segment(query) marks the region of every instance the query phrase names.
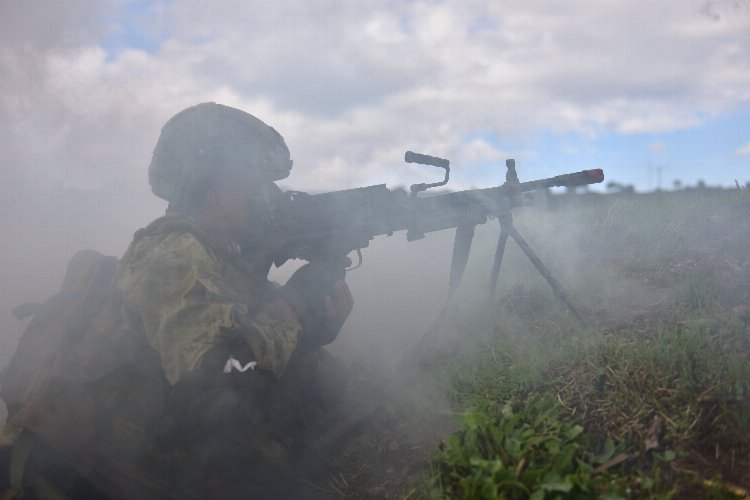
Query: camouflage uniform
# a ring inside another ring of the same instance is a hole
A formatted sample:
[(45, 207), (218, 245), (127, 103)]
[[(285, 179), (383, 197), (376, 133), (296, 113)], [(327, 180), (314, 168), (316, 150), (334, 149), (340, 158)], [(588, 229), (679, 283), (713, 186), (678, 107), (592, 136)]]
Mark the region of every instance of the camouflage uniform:
[(121, 291), (128, 324), (141, 332), (149, 346), (159, 354), (161, 365), (170, 384), (174, 385), (198, 367), (206, 354), (217, 349), (238, 357), (250, 349), (259, 369), (268, 370), (278, 379), (283, 376), (297, 345), (300, 326), (295, 317), (290, 317), (267, 299), (276, 288), (264, 278), (253, 274), (252, 265), (223, 258), (200, 240), (198, 229), (186, 219), (168, 216), (155, 222), (137, 237), (122, 259), (115, 281), (115, 287)]
[[(303, 346), (301, 325), (273, 300), (280, 288), (255, 272), (251, 262), (222, 255), (206, 244), (202, 231), (187, 217), (166, 215), (138, 233), (119, 264), (106, 305), (69, 349), (63, 369), (16, 417), (18, 423), (37, 437), (25, 475), (32, 481), (65, 463), (110, 498), (261, 498), (286, 496), (297, 472), (293, 468), (313, 419), (331, 409), (343, 389), (339, 366), (323, 349)], [(257, 364), (253, 371), (224, 373), (224, 367), (230, 356), (244, 364), (253, 359)], [(62, 484), (62, 490), (76, 491), (77, 485)], [(58, 487), (65, 480), (53, 478)]]
[[(126, 323), (158, 354), (159, 362), (168, 383), (168, 419), (175, 444), (188, 450), (205, 474), (201, 488), (218, 488), (223, 496), (232, 495), (232, 485), (252, 474), (248, 487), (262, 496), (268, 493), (280, 494), (290, 483), (293, 451), (302, 447), (307, 424), (339, 395), (342, 388), (337, 366), (323, 349), (305, 349), (301, 341), (302, 327), (295, 317), (273, 300), (279, 287), (253, 271), (252, 261), (228, 258), (207, 245), (196, 227), (185, 217), (168, 216), (155, 222), (138, 235), (122, 259), (114, 283), (121, 292)], [(224, 366), (231, 357), (242, 365), (252, 360), (258, 363), (252, 371), (225, 373)], [(246, 498), (248, 489), (242, 489), (241, 497)]]

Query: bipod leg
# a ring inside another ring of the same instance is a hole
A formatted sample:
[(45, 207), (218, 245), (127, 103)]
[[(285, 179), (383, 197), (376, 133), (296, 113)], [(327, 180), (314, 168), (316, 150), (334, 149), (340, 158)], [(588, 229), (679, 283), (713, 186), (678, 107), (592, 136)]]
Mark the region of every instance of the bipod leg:
[(579, 315), (563, 288), (552, 274), (517, 230), (511, 222), (504, 223), (504, 229), (516, 242), (536, 268), (549, 284), (555, 293), (567, 306), (573, 314), (584, 326), (588, 323)]
[(443, 306), (438, 315), (428, 329), (420, 339), (419, 344), (436, 343), (440, 327), (444, 320), (448, 310), (448, 306), (454, 294), (457, 289), (465, 270), (476, 226), (470, 225), (468, 226), (458, 226), (455, 235), (450, 275), (448, 295)]
[(475, 225), (459, 225), (456, 229), (449, 281), (449, 301), (457, 289), (463, 276), (468, 259), (475, 231)]
[(489, 295), (488, 299), (491, 300), (495, 293), (501, 266), (509, 234), (503, 227), (505, 222), (501, 219), (500, 223), (501, 229), (499, 236), (490, 277), (489, 288)]

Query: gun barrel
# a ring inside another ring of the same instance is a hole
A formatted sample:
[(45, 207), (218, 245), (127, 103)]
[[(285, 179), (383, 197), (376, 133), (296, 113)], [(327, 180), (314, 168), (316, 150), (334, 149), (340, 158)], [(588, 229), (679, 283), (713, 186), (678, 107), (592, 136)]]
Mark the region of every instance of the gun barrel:
[(573, 173), (560, 175), (550, 178), (520, 183), (520, 189), (523, 191), (529, 191), (546, 188), (555, 187), (561, 187), (578, 186), (599, 183), (603, 182), (604, 178), (604, 174), (602, 169), (591, 169)]

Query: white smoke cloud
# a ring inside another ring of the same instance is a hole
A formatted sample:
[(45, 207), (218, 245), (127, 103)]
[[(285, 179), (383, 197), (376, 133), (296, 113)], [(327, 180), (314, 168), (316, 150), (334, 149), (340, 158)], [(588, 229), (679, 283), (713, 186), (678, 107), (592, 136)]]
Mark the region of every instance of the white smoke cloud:
[[(406, 149), (447, 157), (458, 167), (500, 159), (506, 154), (488, 141), (465, 139), (482, 135), (515, 139), (538, 127), (594, 137), (606, 130), (619, 133), (662, 132), (699, 125), (704, 120), (750, 102), (750, 14), (725, 2), (677, 1), (647, 2), (514, 0), (510, 2), (444, 1), (349, 2), (342, 0), (238, 1), (226, 0), (140, 1), (122, 0), (6, 0), (0, 6), (0, 122), (2, 224), (5, 273), (17, 287), (0, 299), (0, 315), (20, 301), (44, 298), (59, 283), (62, 265), (78, 248), (89, 246), (119, 255), (133, 230), (159, 214), (164, 205), (150, 194), (145, 171), (161, 125), (178, 110), (209, 99), (245, 109), (273, 125), (288, 139), (296, 167), (286, 186), (308, 190), (327, 190), (375, 183), (406, 184), (435, 176), (433, 172), (403, 166), (403, 153)], [(142, 34), (129, 43), (128, 33)]]

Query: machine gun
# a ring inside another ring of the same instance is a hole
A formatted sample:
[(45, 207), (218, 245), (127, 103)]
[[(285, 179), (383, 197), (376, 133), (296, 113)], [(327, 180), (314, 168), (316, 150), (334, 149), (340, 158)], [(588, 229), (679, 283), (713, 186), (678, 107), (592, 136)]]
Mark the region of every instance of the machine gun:
[(272, 214), (272, 223), (282, 229), (288, 238), (274, 261), (278, 267), (290, 259), (305, 259), (320, 268), (309, 277), (311, 290), (315, 281), (321, 279), (321, 273), (331, 279), (343, 279), (344, 271), (336, 262), (354, 250), (359, 258), (358, 268), (362, 261), (362, 251), (376, 235), (389, 235), (405, 229), (408, 242), (423, 238), (426, 233), (452, 228), (456, 229), (449, 285), (449, 298), (457, 288), (465, 269), (476, 226), (494, 217), (499, 220), (501, 228), (489, 284), (490, 294), (494, 294), (507, 239), (512, 237), (543, 276), (579, 320), (583, 321), (554, 277), (513, 225), (512, 209), (521, 205), (523, 192), (553, 187), (571, 187), (603, 182), (604, 176), (602, 169), (587, 170), (523, 183), (519, 181), (512, 158), (506, 161), (506, 181), (502, 186), (430, 195), (421, 195), (425, 190), (445, 185), (449, 182), (450, 166), (449, 160), (407, 151), (405, 155), (405, 162), (430, 165), (446, 170), (442, 181), (429, 184), (425, 183), (411, 185), (409, 194), (403, 190), (390, 190), (383, 184), (313, 195), (302, 192), (288, 191), (278, 200)]

